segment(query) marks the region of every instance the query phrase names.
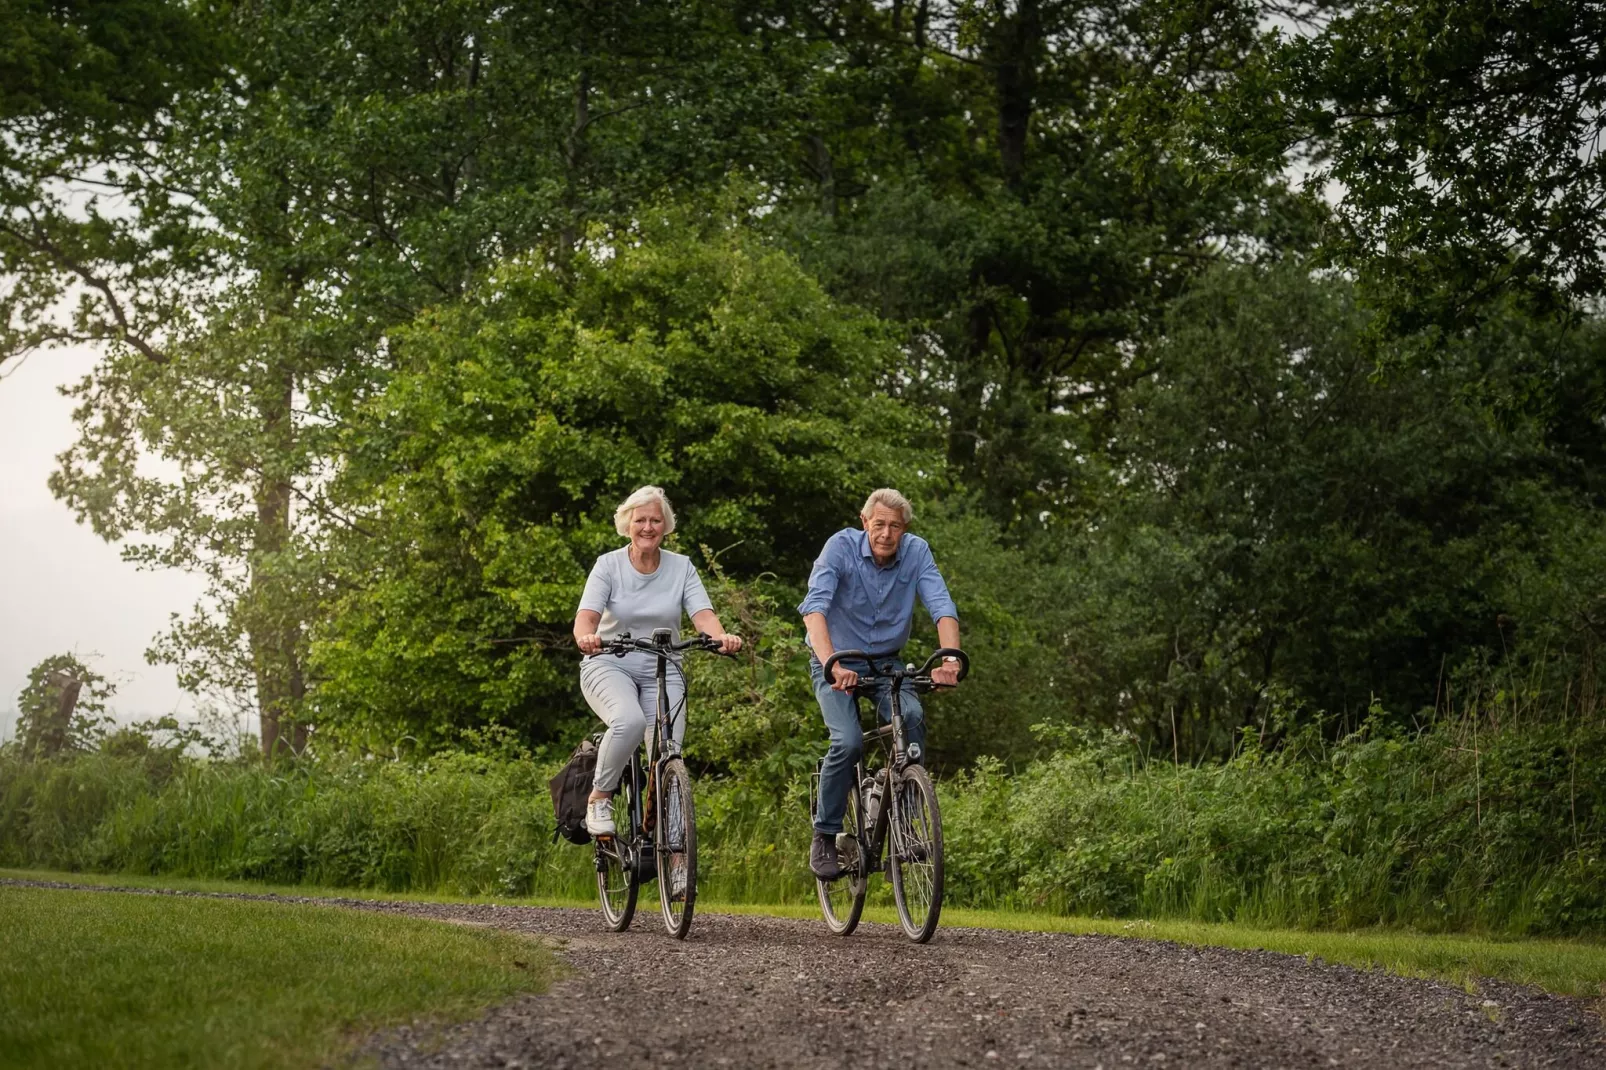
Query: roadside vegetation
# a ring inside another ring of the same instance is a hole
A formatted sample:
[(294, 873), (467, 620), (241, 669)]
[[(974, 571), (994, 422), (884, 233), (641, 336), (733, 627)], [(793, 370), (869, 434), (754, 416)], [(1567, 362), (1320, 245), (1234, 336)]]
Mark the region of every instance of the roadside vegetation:
[(512, 934), (325, 907), (152, 895), (129, 895), (0, 886), (0, 929), (8, 935), (0, 967), (0, 1061), (17, 1070), (70, 1066), (287, 1068), (326, 1065), (373, 1029), (414, 1020), (450, 1023), (520, 993), (544, 990), (555, 968), (544, 946)]
[[(942, 780), (949, 904), (1091, 917), (1171, 919), (1311, 929), (1392, 926), (1505, 934), (1599, 934), (1606, 931), (1606, 733), (1525, 724), (1476, 734), (1471, 722), (1444, 722), (1415, 733), (1372, 723), (1333, 743), (1309, 732), (1268, 748), (1247, 733), (1237, 755), (1221, 762), (1192, 765), (1147, 756), (1118, 735), (1059, 739), (1044, 756), (1012, 770), (986, 760)], [(448, 753), (410, 761), (336, 753), (280, 765), (185, 758), (158, 747), (139, 754), (100, 752), (43, 762), (0, 753), (0, 865), (418, 893), (590, 899), (594, 879), (589, 851), (554, 839), (545, 781), (557, 763), (527, 754)], [(706, 896), (733, 904), (810, 903), (804, 780), (773, 782), (750, 770), (699, 781), (700, 885)]]

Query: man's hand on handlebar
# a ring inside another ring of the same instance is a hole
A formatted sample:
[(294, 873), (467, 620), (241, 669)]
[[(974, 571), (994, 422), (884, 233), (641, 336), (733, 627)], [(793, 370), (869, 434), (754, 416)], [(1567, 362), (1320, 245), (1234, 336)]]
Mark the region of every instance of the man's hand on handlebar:
[(859, 682), (859, 674), (837, 663), (832, 672), (833, 677), (832, 688), (839, 691), (852, 692)]
[(933, 686), (950, 687), (957, 686), (960, 678), (960, 665), (957, 661), (946, 661), (931, 670), (930, 676)]

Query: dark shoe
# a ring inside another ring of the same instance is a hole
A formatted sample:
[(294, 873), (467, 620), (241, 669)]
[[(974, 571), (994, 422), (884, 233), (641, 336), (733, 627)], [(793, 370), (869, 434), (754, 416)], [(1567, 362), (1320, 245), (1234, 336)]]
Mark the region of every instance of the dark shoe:
[(813, 838), (810, 855), (810, 869), (819, 880), (832, 881), (837, 880), (841, 875), (841, 871), (835, 836), (816, 831)]

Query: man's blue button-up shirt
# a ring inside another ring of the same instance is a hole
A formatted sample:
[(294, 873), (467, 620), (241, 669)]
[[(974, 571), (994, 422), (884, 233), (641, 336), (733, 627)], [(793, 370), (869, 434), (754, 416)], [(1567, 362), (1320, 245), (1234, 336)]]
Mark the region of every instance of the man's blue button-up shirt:
[(835, 650), (862, 649), (874, 656), (889, 656), (900, 652), (910, 636), (916, 594), (934, 621), (958, 615), (954, 603), (936, 566), (928, 542), (916, 535), (904, 534), (894, 561), (884, 567), (876, 565), (865, 531), (846, 528), (829, 538), (812, 568), (807, 594), (798, 608), (801, 614), (823, 613)]

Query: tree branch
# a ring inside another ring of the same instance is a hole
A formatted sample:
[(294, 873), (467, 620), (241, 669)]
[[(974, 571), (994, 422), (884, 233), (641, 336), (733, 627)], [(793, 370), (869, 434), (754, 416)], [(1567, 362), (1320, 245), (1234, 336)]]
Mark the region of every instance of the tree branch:
[(168, 364), (168, 357), (134, 332), (129, 320), (110, 283), (70, 256), (46, 235), (37, 219), (28, 212), (33, 221), (32, 236), (1, 220), (0, 230), (48, 257), (61, 267), (79, 277), (84, 284), (100, 293), (117, 324), (118, 330), (114, 337), (130, 345), (154, 363)]

